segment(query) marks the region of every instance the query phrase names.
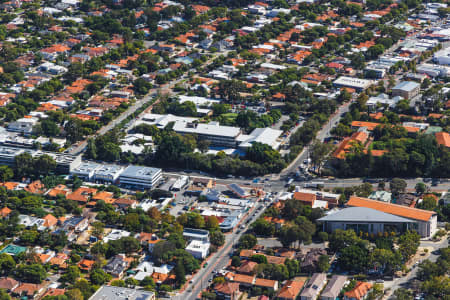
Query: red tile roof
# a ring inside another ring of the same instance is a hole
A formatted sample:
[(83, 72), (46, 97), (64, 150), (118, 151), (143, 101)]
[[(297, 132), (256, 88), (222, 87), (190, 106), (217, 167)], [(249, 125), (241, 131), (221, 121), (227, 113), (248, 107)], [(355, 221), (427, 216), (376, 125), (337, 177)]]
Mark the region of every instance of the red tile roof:
[(372, 287), (372, 284), (368, 282), (358, 282), (354, 289), (343, 294), (346, 298), (355, 299), (359, 299), (357, 300), (364, 298), (367, 293), (369, 292)]
[(373, 200), (366, 198), (351, 196), (347, 204), (348, 206), (361, 207), (365, 207), (373, 209), (390, 214), (411, 219), (413, 219), (428, 222), (432, 216), (436, 214), (435, 212), (413, 208), (407, 207), (400, 205)]
[(295, 281), (289, 280), (284, 285), (279, 292), (277, 296), (277, 298), (289, 299), (290, 300), (295, 300), (301, 291), (303, 287), (305, 282), (300, 280), (299, 281)]
[(446, 132), (439, 132), (435, 134), (436, 139), (438, 144), (442, 145), (446, 147), (450, 147), (450, 134)]

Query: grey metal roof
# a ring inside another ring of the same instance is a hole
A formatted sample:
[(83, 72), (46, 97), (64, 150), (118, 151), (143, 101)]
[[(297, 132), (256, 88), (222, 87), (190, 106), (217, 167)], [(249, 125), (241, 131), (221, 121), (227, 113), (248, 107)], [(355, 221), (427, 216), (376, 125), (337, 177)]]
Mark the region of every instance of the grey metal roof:
[(320, 221), (333, 221), (356, 222), (388, 222), (397, 223), (414, 222), (414, 221), (386, 213), (374, 209), (363, 207), (349, 207), (328, 215), (317, 220)]
[(332, 298), (337, 298), (344, 285), (347, 280), (347, 276), (337, 275), (333, 275), (333, 276), (326, 286), (321, 295), (322, 299), (323, 297)]
[(102, 300), (106, 299), (125, 300), (150, 300), (155, 298), (154, 292), (133, 289), (120, 287), (108, 286), (102, 286), (95, 294), (91, 296), (90, 300)]
[(120, 176), (123, 177), (130, 177), (146, 179), (151, 180), (159, 173), (161, 172), (161, 169), (157, 168), (148, 167), (144, 167), (140, 166), (130, 165), (122, 172)]
[(394, 90), (401, 89), (399, 90), (409, 91), (407, 92), (411, 91), (420, 86), (418, 83), (409, 81), (404, 81), (396, 85), (393, 89)]

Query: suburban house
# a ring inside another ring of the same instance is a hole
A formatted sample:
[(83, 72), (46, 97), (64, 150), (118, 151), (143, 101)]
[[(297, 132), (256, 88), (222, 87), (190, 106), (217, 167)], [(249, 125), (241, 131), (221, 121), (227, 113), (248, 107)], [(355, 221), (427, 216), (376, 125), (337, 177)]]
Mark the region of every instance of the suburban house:
[(344, 300), (360, 300), (365, 299), (368, 293), (371, 289), (372, 288), (372, 284), (368, 282), (358, 282), (355, 287), (355, 288), (345, 293), (344, 294)]
[(325, 273), (315, 273), (310, 279), (303, 290), (300, 295), (300, 300), (315, 300), (318, 296), (325, 285), (327, 281), (327, 278)]
[(301, 280), (288, 280), (283, 286), (278, 293), (276, 297), (276, 299), (281, 300), (296, 300), (301, 291), (303, 287), (305, 282)]
[(334, 300), (338, 299), (338, 297), (342, 289), (346, 284), (347, 280), (347, 276), (337, 275), (333, 275), (333, 276), (326, 286), (322, 293), (321, 294), (320, 300)]
[(219, 283), (214, 286), (214, 291), (219, 299), (232, 300), (237, 300), (241, 294), (239, 288), (239, 283), (231, 282), (225, 282), (223, 283)]

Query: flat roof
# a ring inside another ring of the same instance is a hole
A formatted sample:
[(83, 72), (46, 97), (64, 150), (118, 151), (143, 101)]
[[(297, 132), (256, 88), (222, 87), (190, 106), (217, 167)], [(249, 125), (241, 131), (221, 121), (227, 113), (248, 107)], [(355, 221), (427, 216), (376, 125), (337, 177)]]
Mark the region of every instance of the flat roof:
[(208, 135), (211, 136), (228, 137), (233, 138), (239, 135), (242, 130), (238, 127), (226, 126), (222, 126), (217, 122), (213, 122), (206, 124), (189, 124), (182, 122), (175, 122), (173, 129), (176, 132), (187, 133)]
[(93, 294), (88, 300), (102, 300), (106, 299), (123, 300), (147, 300), (154, 299), (155, 295), (153, 292), (141, 290), (132, 289), (128, 288), (111, 286), (103, 286)]
[(357, 78), (345, 76), (341, 76), (333, 82), (335, 84), (347, 86), (349, 86), (361, 88), (366, 88), (373, 84), (375, 82), (371, 80)]
[(157, 168), (147, 167), (138, 166), (130, 165), (132, 166), (128, 166), (121, 174), (120, 177), (135, 177), (152, 180), (156, 174), (160, 173), (161, 169)]
[(97, 175), (114, 175), (123, 170), (123, 167), (119, 165), (107, 164), (103, 165), (99, 165), (101, 166), (99, 168), (95, 170), (94, 174)]
[(398, 84), (394, 87), (393, 86), (393, 90), (401, 90), (410, 92), (418, 87), (420, 87), (420, 84), (416, 82), (410, 81), (404, 81)]
[(101, 166), (100, 164), (92, 162), (82, 162), (80, 165), (72, 170), (73, 173), (87, 173), (85, 174), (92, 172)]

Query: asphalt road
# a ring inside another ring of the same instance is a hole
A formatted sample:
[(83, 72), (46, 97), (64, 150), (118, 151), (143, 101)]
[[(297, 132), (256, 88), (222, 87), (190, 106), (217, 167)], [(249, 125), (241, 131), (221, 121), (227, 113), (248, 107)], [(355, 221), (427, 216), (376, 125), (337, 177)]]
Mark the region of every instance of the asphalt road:
[[(330, 131), (339, 121), (342, 116), (349, 111), (349, 109), (351, 102), (347, 102), (342, 105), (338, 108), (337, 112), (330, 117), (328, 121), (316, 135), (316, 139), (323, 141), (328, 137), (330, 137)], [(288, 174), (292, 172), (297, 172), (298, 168), (303, 161), (308, 158), (309, 145), (308, 144), (292, 163), (284, 169), (280, 174), (280, 177), (286, 176)]]
[[(394, 299), (393, 293), (400, 288), (408, 288), (411, 281), (416, 277), (418, 270), (418, 266), (413, 266), (411, 271), (405, 276), (400, 278), (396, 278), (392, 283), (390, 282), (385, 283), (385, 288), (390, 288), (390, 293), (385, 297), (388, 299)], [(432, 247), (433, 251), (441, 248), (445, 248), (449, 246), (448, 238), (444, 238), (440, 243), (435, 243), (426, 241), (422, 241), (420, 245), (422, 247)], [(439, 256), (440, 255), (431, 253), (427, 259), (433, 262), (437, 262), (436, 261)]]
[[(195, 300), (202, 290), (209, 285), (209, 280), (213, 278), (213, 271), (222, 269), (227, 265), (230, 258), (229, 255), (233, 249), (233, 245), (237, 242), (242, 234), (248, 229), (248, 225), (246, 225), (245, 229), (241, 230), (235, 230), (231, 233), (226, 235), (226, 242), (222, 248), (208, 259), (208, 265), (204, 268), (200, 269), (191, 280), (193, 282), (188, 284), (184, 291), (180, 294), (171, 297), (171, 299), (185, 300)], [(240, 224), (251, 224), (255, 220), (263, 213), (264, 209), (256, 210), (262, 206), (266, 207), (267, 203), (257, 202), (257, 203), (242, 220)]]
[[(104, 134), (115, 127), (119, 124), (125, 119), (132, 114), (146, 103), (154, 98), (156, 94), (156, 90), (147, 95), (143, 98), (137, 101), (124, 112), (119, 116), (106, 125), (101, 128), (97, 131), (96, 136)], [(77, 144), (79, 145), (68, 152), (73, 155), (78, 155), (84, 151), (87, 145), (87, 139)]]

